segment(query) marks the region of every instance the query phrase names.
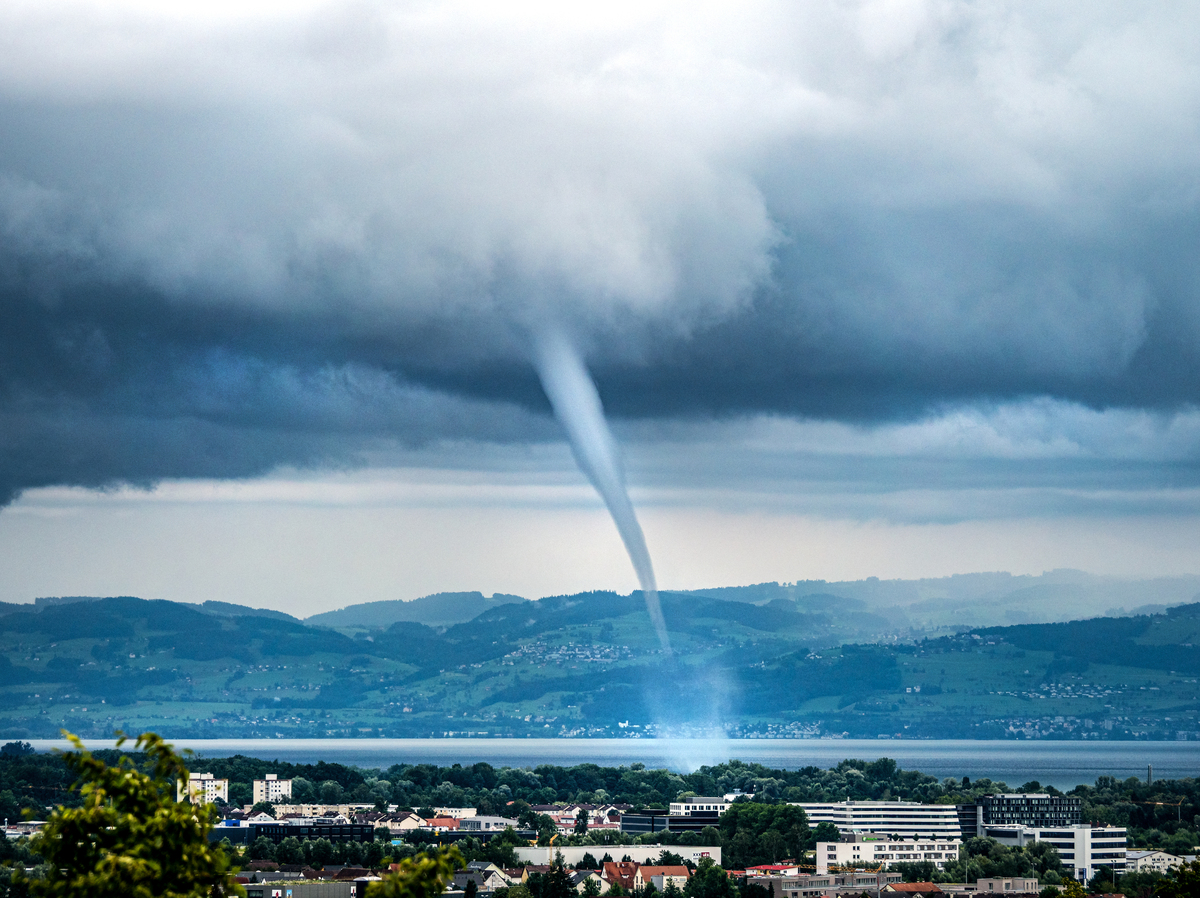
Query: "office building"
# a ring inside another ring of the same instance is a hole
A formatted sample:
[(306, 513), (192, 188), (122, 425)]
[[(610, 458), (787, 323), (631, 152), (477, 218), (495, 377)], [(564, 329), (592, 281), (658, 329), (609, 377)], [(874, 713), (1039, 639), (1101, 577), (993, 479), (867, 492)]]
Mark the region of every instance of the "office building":
[(844, 834), (857, 832), (884, 834), (911, 838), (915, 836), (942, 839), (961, 839), (961, 830), (957, 807), (953, 805), (934, 805), (900, 801), (845, 801), (828, 803), (791, 803), (804, 809), (811, 827), (825, 822), (834, 824)]

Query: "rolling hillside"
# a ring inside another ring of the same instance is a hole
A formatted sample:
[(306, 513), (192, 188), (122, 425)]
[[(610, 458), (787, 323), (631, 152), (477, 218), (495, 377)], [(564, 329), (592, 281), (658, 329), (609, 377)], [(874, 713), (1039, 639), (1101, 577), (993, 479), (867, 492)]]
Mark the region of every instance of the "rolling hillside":
[(330, 629), (280, 615), (121, 597), (5, 609), (0, 619), (0, 738), (54, 737), (61, 727), (91, 735), (153, 728), (174, 736), (303, 735), (596, 735), (724, 729), (732, 734), (1066, 738), (1199, 738), (1197, 680), (1200, 676), (1200, 604), (1181, 605), (1156, 614), (986, 628), (906, 641), (898, 639), (886, 616), (830, 594), (807, 593), (793, 600), (777, 596), (759, 604), (698, 595), (663, 594), (663, 607), (675, 650), (670, 658), (661, 652), (639, 597), (602, 592), (496, 604), (469, 620), (440, 628), (404, 619), (379, 628)]

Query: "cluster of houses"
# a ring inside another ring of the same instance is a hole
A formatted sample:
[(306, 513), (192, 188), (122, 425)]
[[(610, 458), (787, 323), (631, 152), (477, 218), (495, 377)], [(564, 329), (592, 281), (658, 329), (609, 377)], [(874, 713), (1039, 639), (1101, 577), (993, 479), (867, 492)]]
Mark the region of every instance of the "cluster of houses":
[[(253, 863), (237, 880), (247, 892), (247, 898), (337, 898), (343, 894), (348, 898), (362, 894), (366, 884), (381, 878), (360, 867), (328, 866), (320, 870), (299, 866), (278, 867), (273, 864)], [(688, 882), (690, 871), (687, 865), (653, 865), (628, 861), (616, 862), (609, 861), (594, 869), (565, 868), (575, 891), (582, 896), (588, 893), (591, 882), (593, 894), (608, 891), (615, 883), (628, 893), (643, 893), (651, 884), (661, 893), (671, 886), (682, 890)], [(474, 893), (482, 898), (486, 898), (500, 889), (528, 883), (531, 876), (550, 873), (550, 864), (528, 864), (507, 870), (485, 861), (473, 861), (456, 873), (447, 888), (447, 895)]]
[[(811, 825), (831, 823), (840, 831), (840, 841), (818, 843), (813, 866), (773, 872), (765, 882), (779, 898), (806, 898), (859, 888), (855, 876), (875, 875), (873, 890), (884, 890), (899, 878), (884, 872), (898, 864), (927, 862), (939, 870), (958, 857), (963, 839), (985, 835), (1011, 847), (1046, 841), (1056, 848), (1069, 876), (1085, 882), (1105, 868), (1119, 874), (1132, 870), (1166, 870), (1186, 859), (1156, 853), (1127, 852), (1127, 831), (1121, 827), (1095, 825), (1082, 822), (1082, 804), (1078, 797), (1043, 793), (1011, 793), (986, 796), (968, 805), (932, 805), (901, 801), (800, 802)], [(475, 808), (437, 808), (431, 817), (408, 811), (378, 811), (367, 805), (318, 806), (289, 804), (291, 782), (270, 776), (254, 783), (254, 801), (272, 801), (276, 817), (240, 812), (224, 823), (221, 830), (241, 829), (243, 843), (264, 834), (276, 842), (287, 836), (372, 839), (377, 829), (386, 828), (394, 841), (420, 829), (448, 840), (473, 836), (485, 840), (510, 828), (529, 839), (537, 834), (521, 830), (516, 819), (476, 814)], [(623, 804), (577, 804), (536, 806), (533, 810), (552, 819), (560, 834), (572, 833), (583, 819), (589, 831), (605, 829), (633, 835), (663, 831), (699, 831), (715, 825), (741, 793), (682, 797), (662, 810), (635, 809)], [(210, 801), (229, 792), (227, 782), (199, 772), (179, 792), (194, 801)], [(694, 861), (704, 854), (720, 862), (720, 847), (713, 846), (697, 850)], [(1028, 883), (1008, 881), (1000, 890), (1006, 892)], [(960, 893), (975, 891), (975, 886), (961, 885)], [(747, 876), (765, 875), (760, 871), (744, 871)]]

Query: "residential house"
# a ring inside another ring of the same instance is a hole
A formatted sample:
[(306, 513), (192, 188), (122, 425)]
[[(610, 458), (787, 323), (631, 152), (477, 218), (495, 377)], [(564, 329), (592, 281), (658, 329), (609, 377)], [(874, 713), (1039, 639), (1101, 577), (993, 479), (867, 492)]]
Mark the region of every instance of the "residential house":
[(519, 827), (518, 820), (494, 816), (477, 816), (466, 817), (455, 821), (457, 829), (461, 832), (498, 832), (510, 827), (515, 830)]
[(453, 832), (458, 831), (462, 828), (460, 819), (449, 817), (433, 817), (425, 820), (424, 825), (418, 828), (435, 832)]
[(882, 887), (881, 893), (902, 895), (927, 898), (932, 895), (941, 895), (942, 891), (939, 886), (931, 882), (922, 882), (908, 883), (898, 882), (896, 883), (889, 883)]
[(1171, 869), (1184, 863), (1183, 857), (1158, 850), (1129, 850), (1126, 856), (1127, 870), (1131, 872), (1156, 872), (1164, 875)]
[(663, 892), (669, 883), (674, 883), (681, 891), (686, 885), (690, 875), (687, 867), (682, 865), (653, 866), (648, 865), (639, 865), (634, 875), (634, 889), (644, 889), (648, 883), (652, 883), (659, 892)]
[(570, 872), (571, 882), (577, 893), (583, 895), (588, 881), (594, 881), (602, 892), (604, 883), (597, 871), (593, 870), (577, 870)]
[(624, 890), (632, 892), (635, 887), (634, 883), (637, 872), (640, 865), (635, 862), (619, 862), (605, 861), (601, 874), (601, 878), (610, 885), (617, 882)]

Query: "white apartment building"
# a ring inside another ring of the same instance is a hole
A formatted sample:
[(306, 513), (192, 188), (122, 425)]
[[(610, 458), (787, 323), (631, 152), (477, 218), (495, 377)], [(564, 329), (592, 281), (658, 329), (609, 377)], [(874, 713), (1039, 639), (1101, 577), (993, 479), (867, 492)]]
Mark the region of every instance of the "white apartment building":
[(292, 779), (279, 780), (277, 774), (266, 774), (265, 779), (261, 780), (257, 779), (253, 780), (253, 803), (268, 802), (274, 805), (285, 799), (290, 799), (292, 795)]
[(434, 807), (435, 816), (442, 817), (448, 817), (460, 820), (467, 817), (474, 817), (477, 813), (477, 809), (472, 807), (468, 808), (452, 807)]
[(714, 812), (721, 816), (733, 801), (725, 797), (703, 796), (693, 796), (669, 803), (669, 813), (673, 816), (690, 816), (694, 813), (703, 813), (708, 814)]
[(956, 805), (934, 805), (900, 801), (846, 801), (821, 803), (791, 802), (805, 811), (810, 827), (825, 822), (834, 824), (844, 834), (856, 832), (884, 834), (909, 838), (919, 836), (929, 839), (961, 839), (961, 828)]
[(228, 803), (228, 787), (229, 781), (225, 779), (216, 779), (212, 773), (194, 773), (189, 773), (189, 778), (187, 782), (179, 781), (177, 785), (177, 801), (187, 800), (194, 804), (201, 804), (212, 803), (218, 800)]
[(1005, 845), (1022, 846), (1034, 842), (1047, 842), (1057, 849), (1064, 868), (1072, 877), (1082, 882), (1091, 879), (1101, 867), (1112, 867), (1118, 875), (1127, 871), (1127, 833), (1124, 827), (1092, 827), (1086, 823), (1066, 827), (1038, 828), (1019, 826), (984, 826), (979, 835), (995, 839)]
[(818, 843), (816, 847), (816, 874), (828, 874), (831, 868), (864, 868), (869, 869), (886, 868), (899, 863), (931, 862), (938, 870), (943, 869), (946, 863), (958, 858), (961, 839), (930, 838), (906, 840), (876, 834), (854, 833), (850, 841)]

